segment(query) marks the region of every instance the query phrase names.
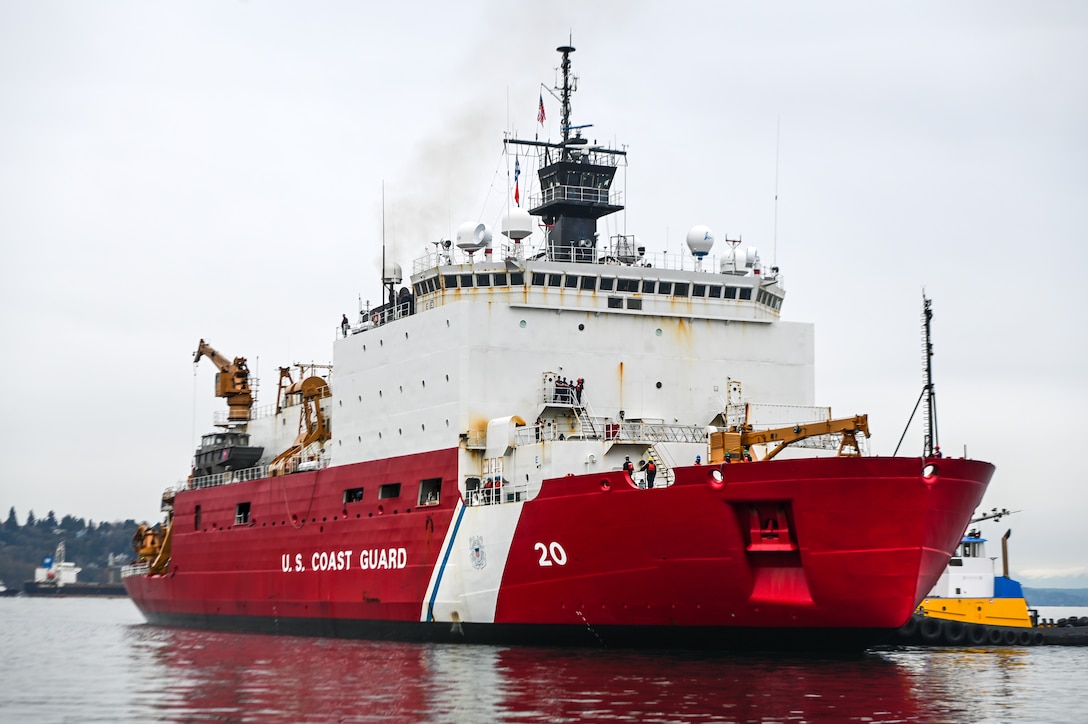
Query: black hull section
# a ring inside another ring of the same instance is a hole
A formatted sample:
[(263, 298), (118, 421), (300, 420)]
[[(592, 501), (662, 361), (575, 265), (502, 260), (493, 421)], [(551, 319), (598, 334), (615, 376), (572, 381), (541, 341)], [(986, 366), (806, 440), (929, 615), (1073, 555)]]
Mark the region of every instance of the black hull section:
[(553, 646), (627, 649), (826, 652), (860, 652), (895, 633), (879, 629), (804, 629), (701, 627), (597, 627), (554, 625), (439, 623), (307, 618), (278, 618), (145, 613), (145, 617), (154, 625), (239, 632), (424, 643)]
[(110, 596), (117, 597), (128, 596), (123, 584), (76, 583), (59, 586), (48, 584), (43, 584), (33, 581), (27, 581), (24, 585), (24, 593), (29, 596), (54, 597), (106, 597)]
[(896, 634), (888, 643), (892, 645), (944, 647), (992, 647), (1053, 645), (1064, 646), (1088, 646), (1088, 626), (1062, 627), (1036, 627), (1032, 628), (985, 625), (938, 619), (915, 614)]

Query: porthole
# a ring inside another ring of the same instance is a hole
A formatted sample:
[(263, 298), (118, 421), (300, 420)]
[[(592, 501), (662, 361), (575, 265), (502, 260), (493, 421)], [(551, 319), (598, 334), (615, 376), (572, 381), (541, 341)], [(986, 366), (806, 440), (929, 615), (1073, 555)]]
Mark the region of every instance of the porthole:
[(662, 383), (661, 381), (657, 381), (656, 383), (656, 387), (657, 389), (661, 389), (662, 387)]
[(662, 336), (662, 330), (661, 328), (657, 328), (655, 331), (655, 335), (659, 337)]
[(580, 323), (578, 326), (578, 330), (580, 331), (584, 331), (585, 327), (585, 325)]
[(403, 433), (402, 428), (398, 428), (398, 435), (403, 435)]
[(521, 328), (525, 328), (527, 325), (526, 320), (521, 320), (519, 323), (519, 327)]

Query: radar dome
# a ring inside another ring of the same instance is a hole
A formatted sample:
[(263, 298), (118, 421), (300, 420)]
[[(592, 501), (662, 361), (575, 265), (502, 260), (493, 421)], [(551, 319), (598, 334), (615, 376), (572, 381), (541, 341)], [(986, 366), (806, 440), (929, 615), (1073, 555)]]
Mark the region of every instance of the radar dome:
[(513, 240), (518, 241), (531, 235), (532, 231), (532, 223), (531, 216), (526, 210), (519, 207), (513, 207), (503, 219), (501, 231), (503, 235)]
[(701, 258), (707, 255), (713, 246), (714, 242), (714, 236), (712, 231), (708, 226), (702, 225), (698, 225), (691, 228), (686, 235), (686, 242), (689, 249), (693, 256), (697, 258)]
[(383, 282), (396, 284), (402, 282), (402, 269), (399, 264), (391, 261), (386, 261), (385, 268), (383, 274)]

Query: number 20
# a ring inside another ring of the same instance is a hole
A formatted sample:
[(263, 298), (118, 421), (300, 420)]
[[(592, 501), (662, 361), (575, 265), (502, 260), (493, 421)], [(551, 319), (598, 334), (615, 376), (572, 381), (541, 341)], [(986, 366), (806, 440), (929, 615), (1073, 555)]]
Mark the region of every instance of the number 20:
[(567, 554), (561, 545), (557, 542), (551, 542), (547, 547), (543, 542), (539, 542), (534, 545), (534, 550), (540, 550), (539, 566), (552, 566), (554, 564), (562, 566), (566, 564), (567, 560)]

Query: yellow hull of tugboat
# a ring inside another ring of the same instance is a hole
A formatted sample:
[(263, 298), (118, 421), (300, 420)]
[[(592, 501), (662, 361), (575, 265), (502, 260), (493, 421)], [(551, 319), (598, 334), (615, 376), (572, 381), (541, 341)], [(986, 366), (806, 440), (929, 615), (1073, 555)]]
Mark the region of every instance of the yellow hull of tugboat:
[(982, 624), (994, 626), (1023, 627), (1031, 628), (1033, 624), (1025, 598), (940, 598), (934, 597), (924, 599), (915, 612), (934, 618), (973, 624)]

